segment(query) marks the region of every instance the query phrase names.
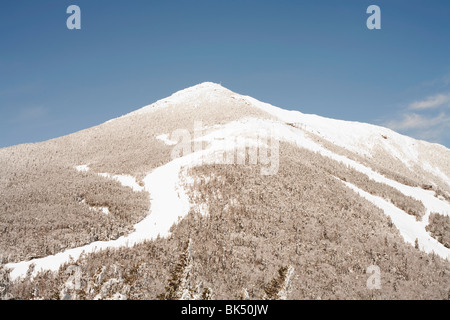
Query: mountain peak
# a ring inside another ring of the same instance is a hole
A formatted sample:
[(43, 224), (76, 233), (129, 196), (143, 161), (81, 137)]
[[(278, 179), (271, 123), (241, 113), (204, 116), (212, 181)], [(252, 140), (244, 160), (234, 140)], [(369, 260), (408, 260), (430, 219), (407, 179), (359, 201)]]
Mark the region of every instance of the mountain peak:
[(231, 91), (227, 89), (220, 84), (212, 82), (203, 82), (198, 84), (178, 91), (173, 94), (172, 96), (176, 96), (191, 93), (201, 92), (205, 92), (213, 90), (222, 90), (227, 91)]
[(214, 95), (218, 96), (226, 94), (234, 93), (227, 89), (220, 84), (215, 83), (211, 82), (204, 82), (181, 90), (174, 93), (170, 96), (166, 98), (157, 101), (125, 115), (125, 116), (130, 116), (152, 112), (165, 107), (171, 105), (198, 99), (211, 97)]
[(200, 83), (189, 88), (212, 88), (210, 89), (225, 88), (220, 84), (216, 83), (207, 81)]

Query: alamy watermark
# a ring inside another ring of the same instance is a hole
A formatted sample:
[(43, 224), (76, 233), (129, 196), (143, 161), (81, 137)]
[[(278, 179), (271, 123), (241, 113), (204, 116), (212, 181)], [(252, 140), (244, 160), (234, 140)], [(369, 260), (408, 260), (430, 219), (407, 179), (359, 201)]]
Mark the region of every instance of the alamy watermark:
[[(79, 6), (75, 5), (71, 5), (67, 8), (66, 13), (71, 15), (67, 18), (66, 25), (69, 30), (75, 30), (73, 29), (80, 30), (81, 28), (81, 10)], [(366, 11), (367, 14), (371, 14), (366, 21), (366, 25), (369, 30), (377, 29), (377, 30), (381, 29), (381, 10), (379, 6), (375, 5), (370, 5)]]
[(179, 129), (171, 133), (171, 140), (176, 144), (171, 153), (172, 159), (187, 156), (191, 154), (195, 155), (195, 161), (200, 165), (206, 164), (253, 165), (259, 164), (261, 167), (260, 171), (261, 175), (273, 175), (277, 174), (279, 167), (279, 141), (275, 135), (273, 130), (269, 128), (261, 128), (255, 132), (243, 133), (240, 135), (231, 134), (225, 129), (204, 128), (201, 121), (196, 121), (194, 124), (193, 136), (188, 129)]
[(370, 274), (369, 278), (368, 278), (366, 283), (366, 287), (371, 290), (377, 290), (381, 289), (381, 271), (379, 266), (375, 265), (370, 265), (366, 270), (366, 274)]
[(80, 30), (81, 28), (81, 10), (79, 6), (75, 5), (71, 5), (67, 8), (66, 12), (67, 14), (71, 14), (67, 19), (66, 21), (66, 25), (69, 30), (71, 30), (75, 29)]
[(381, 10), (379, 6), (375, 5), (371, 5), (367, 8), (366, 13), (372, 15), (367, 19), (366, 24), (366, 25), (369, 30), (377, 29), (381, 29)]

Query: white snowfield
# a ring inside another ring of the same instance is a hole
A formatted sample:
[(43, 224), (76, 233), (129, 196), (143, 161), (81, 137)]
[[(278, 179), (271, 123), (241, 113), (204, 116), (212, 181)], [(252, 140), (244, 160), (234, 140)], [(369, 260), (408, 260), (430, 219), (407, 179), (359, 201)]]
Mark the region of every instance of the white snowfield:
[(351, 121), (346, 121), (327, 118), (311, 114), (305, 114), (298, 111), (286, 110), (257, 100), (251, 97), (233, 94), (233, 97), (246, 102), (272, 115), (286, 123), (292, 123), (304, 130), (315, 134), (336, 145), (344, 148), (357, 154), (371, 158), (374, 156), (378, 148), (384, 149), (388, 153), (409, 167), (417, 166), (442, 179), (446, 184), (450, 186), (450, 177), (444, 173), (437, 167), (433, 166), (426, 162), (419, 155), (419, 146), (426, 147), (432, 145), (445, 149), (443, 146), (415, 139), (398, 133), (390, 129), (383, 127), (370, 124)]
[[(407, 196), (411, 196), (418, 200), (422, 201), (427, 210), (422, 220), (418, 222), (414, 217), (399, 209), (386, 200), (369, 194), (353, 185), (346, 183), (347, 186), (380, 208), (388, 215), (399, 230), (405, 241), (413, 245), (417, 238), (420, 249), (426, 252), (433, 252), (446, 259), (450, 259), (450, 250), (431, 237), (425, 229), (431, 211), (446, 215), (450, 215), (450, 203), (434, 197), (434, 192), (407, 186), (390, 179), (355, 161), (341, 155), (336, 154), (310, 139), (303, 129), (308, 126), (308, 131), (316, 132), (337, 144), (360, 153), (370, 154), (371, 146), (365, 140), (380, 134), (371, 132), (381, 128), (369, 125), (333, 120), (281, 109), (258, 101), (249, 97), (234, 95), (235, 98), (242, 99), (276, 116), (280, 121), (251, 118), (247, 118), (212, 127), (198, 140), (210, 142), (205, 150), (195, 150), (191, 153), (175, 159), (149, 173), (143, 180), (144, 186), (140, 186), (133, 176), (100, 174), (106, 178), (114, 179), (138, 192), (145, 191), (150, 193), (151, 208), (148, 216), (134, 226), (134, 231), (130, 234), (111, 241), (99, 241), (77, 248), (70, 249), (52, 256), (5, 265), (11, 269), (11, 279), (25, 276), (30, 265), (35, 264), (34, 274), (41, 270), (57, 271), (61, 265), (73, 259), (77, 260), (82, 253), (89, 253), (104, 249), (131, 246), (149, 240), (170, 235), (170, 228), (189, 213), (192, 206), (186, 193), (184, 187), (189, 179), (186, 175), (187, 168), (209, 163), (224, 163), (224, 152), (238, 152), (246, 146), (253, 146), (271, 148), (274, 140), (289, 142), (344, 164), (366, 175), (372, 180), (383, 183), (395, 188)], [(132, 114), (146, 113), (169, 104), (182, 102), (186, 99), (194, 100), (206, 95), (210, 98), (222, 90), (230, 94), (230, 91), (215, 84), (206, 83), (183, 90), (150, 106), (138, 110)], [(418, 161), (415, 145), (418, 141), (398, 134), (386, 128), (385, 134), (391, 138), (384, 147), (400, 159), (409, 165)], [(167, 144), (173, 145), (167, 133), (156, 137)], [(88, 165), (80, 165), (75, 168), (82, 173), (89, 170)], [(301, 129), (285, 124), (293, 122), (299, 123)], [(344, 128), (354, 132), (343, 134)], [(200, 208), (200, 212), (206, 212), (208, 208)], [(278, 161), (276, 157), (270, 161)], [(436, 170), (430, 166), (429, 170)]]
[[(397, 133), (387, 128), (364, 123), (331, 119), (311, 114), (305, 114), (298, 111), (292, 111), (279, 108), (266, 103), (261, 102), (251, 97), (236, 95), (235, 98), (246, 101), (252, 105), (261, 109), (287, 123), (293, 123), (305, 130), (313, 133), (324, 138), (334, 144), (359, 154), (371, 157), (374, 146), (380, 146), (384, 148), (404, 163), (410, 165), (418, 162), (418, 156), (417, 145), (421, 142), (414, 139)], [(383, 135), (390, 139), (382, 139)]]

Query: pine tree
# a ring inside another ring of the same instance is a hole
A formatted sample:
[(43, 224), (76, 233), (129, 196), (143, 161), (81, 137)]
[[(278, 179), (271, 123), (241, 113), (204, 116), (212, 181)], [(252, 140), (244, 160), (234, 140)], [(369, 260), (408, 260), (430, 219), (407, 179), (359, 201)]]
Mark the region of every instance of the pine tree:
[(12, 298), (12, 296), (8, 293), (8, 289), (11, 281), (10, 282), (9, 270), (8, 270), (1, 265), (0, 266), (0, 300), (4, 300), (3, 299), (7, 300)]
[(212, 300), (213, 294), (212, 290), (209, 288), (204, 288), (201, 295), (200, 300)]
[(165, 300), (211, 300), (213, 296), (213, 293), (211, 289), (207, 287), (204, 288), (201, 282), (196, 285), (192, 282), (192, 275), (193, 261), (191, 251), (192, 241), (190, 238), (179, 258), (176, 266), (172, 273), (164, 293), (157, 296), (158, 299)]
[(263, 297), (264, 300), (286, 300), (289, 289), (291, 282), (291, 278), (295, 269), (291, 266), (281, 266), (278, 272), (278, 276), (273, 279), (264, 289), (265, 293)]
[(192, 298), (193, 294), (191, 283), (191, 272), (193, 263), (192, 262), (191, 247), (192, 241), (190, 238), (183, 251), (180, 255), (178, 262), (175, 268), (172, 273), (171, 277), (168, 284), (165, 289), (165, 293), (158, 296), (159, 299), (166, 300), (188, 300)]

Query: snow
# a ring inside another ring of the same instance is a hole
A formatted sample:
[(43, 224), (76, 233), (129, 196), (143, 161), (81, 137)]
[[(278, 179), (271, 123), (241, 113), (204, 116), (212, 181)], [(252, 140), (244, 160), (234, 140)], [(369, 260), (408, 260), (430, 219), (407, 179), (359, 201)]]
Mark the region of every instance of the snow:
[(445, 174), (438, 168), (437, 167), (433, 167), (430, 163), (426, 162), (424, 162), (422, 167), (427, 171), (439, 177), (446, 183), (450, 186), (450, 178)]
[(144, 190), (144, 187), (139, 185), (135, 177), (134, 177), (130, 175), (112, 175), (108, 173), (99, 173), (100, 176), (118, 181), (120, 183), (124, 186), (132, 188), (134, 192), (139, 192)]
[(210, 82), (205, 82), (200, 84), (181, 90), (173, 94), (169, 97), (159, 100), (151, 105), (145, 106), (133, 112), (127, 114), (121, 117), (111, 120), (106, 123), (111, 122), (121, 118), (149, 113), (159, 110), (181, 103), (189, 103), (195, 108), (198, 106), (197, 101), (200, 98), (204, 99), (207, 98), (213, 100), (219, 96), (216, 92), (224, 93), (224, 92), (232, 94), (232, 92), (218, 84)]
[(78, 165), (80, 166), (76, 166), (75, 169), (80, 172), (85, 172), (89, 171), (89, 167), (86, 165)]
[[(101, 212), (107, 215), (110, 213), (109, 208), (107, 207), (93, 206), (87, 205), (89, 206), (89, 210), (97, 212)], [(83, 199), (81, 202), (81, 203), (86, 204), (86, 201)]]
[(125, 246), (132, 246), (143, 241), (155, 239), (158, 235), (163, 236), (169, 235), (170, 227), (177, 221), (179, 217), (184, 217), (189, 211), (190, 205), (188, 199), (182, 187), (178, 185), (178, 175), (182, 165), (190, 163), (186, 159), (180, 158), (174, 160), (163, 166), (156, 169), (146, 176), (144, 180), (145, 188), (152, 195), (151, 204), (151, 211), (148, 216), (134, 226), (135, 231), (130, 234), (111, 241), (98, 241), (81, 247), (70, 249), (54, 255), (32, 260), (9, 264), (5, 266), (12, 269), (11, 278), (14, 279), (25, 276), (28, 269), (31, 264), (35, 265), (34, 274), (41, 270), (57, 271), (61, 265), (67, 262), (71, 259), (77, 260), (82, 253), (90, 253), (109, 248), (117, 248)]
[(344, 184), (375, 205), (384, 211), (391, 219), (394, 224), (400, 232), (406, 242), (414, 246), (416, 238), (418, 240), (419, 248), (425, 252), (429, 253), (433, 252), (445, 259), (450, 259), (450, 250), (429, 235), (422, 223), (416, 221), (415, 217), (408, 214), (382, 198), (370, 194), (347, 182), (342, 181)]
[[(144, 190), (144, 187), (139, 185), (139, 184), (136, 179), (136, 178), (130, 175), (112, 175), (108, 173), (98, 173), (98, 175), (103, 177), (106, 178), (115, 180), (122, 184), (124, 186), (132, 188), (134, 192), (139, 192)], [(88, 165), (80, 165), (75, 167), (76, 170), (80, 172), (88, 172), (90, 169)]]
[(169, 146), (175, 145), (179, 142), (171, 140), (170, 141), (168, 134), (162, 134), (158, 136), (156, 136), (156, 139), (160, 140), (166, 144), (167, 145), (171, 145)]
[[(272, 115), (284, 123), (292, 123), (306, 131), (313, 133), (336, 145), (361, 155), (369, 157), (374, 157), (378, 148), (384, 149), (389, 154), (411, 168), (415, 165), (422, 166), (422, 162), (419, 158), (419, 146), (428, 144), (400, 134), (387, 128), (364, 123), (331, 119), (311, 114), (305, 114), (298, 111), (286, 110), (257, 100), (252, 97), (236, 94), (218, 84), (210, 82), (205, 82), (177, 92), (167, 98), (158, 101), (126, 115), (124, 117), (143, 114), (182, 103), (194, 107), (198, 106), (198, 101), (213, 103), (219, 103), (225, 99), (231, 98), (242, 101), (247, 104), (258, 108)], [(156, 137), (168, 145), (174, 145), (174, 141), (170, 140), (167, 134)], [(450, 179), (436, 172), (437, 168), (432, 168), (435, 174), (443, 177), (444, 181), (450, 185)]]
[[(200, 101), (211, 103), (219, 103), (225, 99), (231, 98), (242, 101), (249, 105), (256, 107), (272, 115), (284, 123), (293, 123), (304, 130), (315, 134), (336, 145), (361, 155), (369, 157), (374, 157), (378, 148), (384, 149), (388, 153), (411, 168), (415, 165), (422, 166), (422, 162), (419, 158), (419, 146), (427, 143), (399, 134), (387, 128), (359, 122), (336, 120), (310, 114), (305, 114), (298, 111), (285, 110), (269, 104), (261, 102), (251, 97), (242, 95), (236, 94), (218, 84), (210, 82), (205, 82), (177, 92), (168, 97), (123, 116), (126, 117), (144, 114), (179, 104), (189, 105), (195, 108)], [(169, 145), (174, 145), (175, 141), (170, 140), (166, 133), (156, 138)], [(443, 178), (450, 186), (450, 178)]]
[[(270, 123), (272, 130), (270, 131), (278, 140), (295, 143), (299, 147), (308, 149), (321, 155), (342, 163), (366, 175), (372, 180), (386, 184), (398, 190), (406, 196), (410, 196), (418, 200), (422, 201), (426, 209), (426, 213), (420, 222), (414, 223), (416, 229), (420, 226), (421, 232), (417, 234), (420, 241), (425, 241), (423, 233), (427, 234), (425, 228), (428, 224), (428, 219), (431, 212), (435, 212), (448, 216), (450, 213), (450, 204), (447, 202), (435, 197), (433, 191), (425, 190), (419, 187), (413, 187), (402, 184), (394, 180), (390, 179), (355, 161), (340, 155), (334, 153), (311, 140), (302, 130), (275, 123)], [(446, 259), (449, 255), (450, 251), (437, 241), (429, 241), (423, 244), (424, 250), (435, 250), (436, 254), (441, 254)], [(268, 120), (255, 120), (245, 123), (247, 130), (255, 130), (254, 126), (259, 127), (263, 126), (263, 122)], [(398, 220), (400, 224), (407, 220)], [(386, 214), (390, 214), (392, 211), (385, 211)], [(388, 208), (397, 208), (392, 205)], [(409, 216), (415, 221), (415, 217)], [(403, 228), (409, 228), (406, 224)], [(409, 242), (409, 238), (404, 239)]]
[(93, 207), (93, 209), (97, 211), (101, 211), (103, 213), (107, 215), (110, 213), (109, 210), (109, 208), (105, 207)]
[[(364, 123), (349, 121), (337, 120), (310, 114), (305, 114), (298, 111), (287, 110), (265, 103), (259, 101), (249, 96), (235, 95), (233, 97), (244, 101), (272, 115), (286, 123), (292, 123), (298, 126), (302, 129), (320, 136), (334, 144), (361, 155), (372, 157), (376, 146), (381, 147), (408, 166), (419, 163), (418, 156), (418, 144), (422, 142), (397, 133), (389, 129), (382, 127)], [(381, 136), (388, 137), (385, 139)]]

